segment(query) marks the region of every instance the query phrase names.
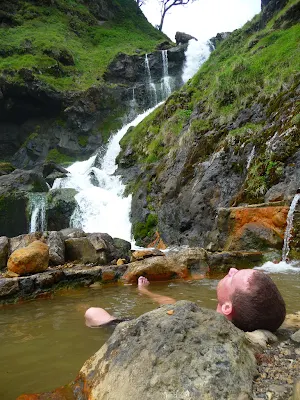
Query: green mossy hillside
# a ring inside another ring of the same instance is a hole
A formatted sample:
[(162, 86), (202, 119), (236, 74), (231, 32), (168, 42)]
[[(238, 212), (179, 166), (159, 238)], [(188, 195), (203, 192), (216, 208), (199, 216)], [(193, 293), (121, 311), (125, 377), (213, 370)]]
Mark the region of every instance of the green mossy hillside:
[[(265, 21), (263, 13), (256, 16), (242, 28), (231, 33), (227, 39), (220, 43), (194, 77), (178, 91), (172, 94), (163, 105), (158, 108), (135, 128), (128, 131), (121, 141), (120, 165), (125, 168), (139, 163), (141, 172), (133, 182), (129, 182), (127, 191), (136, 194), (144, 193), (149, 212), (154, 209), (158, 214), (172, 196), (181, 195), (187, 185), (201, 173), (201, 163), (208, 163), (216, 157), (222, 157), (226, 160), (235, 158), (230, 168), (233, 176), (239, 176), (243, 183), (238, 194), (233, 196), (230, 205), (235, 206), (242, 203), (251, 204), (263, 202), (266, 192), (281, 180), (287, 160), (300, 149), (299, 120), (300, 107), (297, 101), (299, 95), (300, 35), (299, 12), (300, 0), (290, 0), (280, 11), (274, 14), (270, 20)], [(167, 180), (166, 175), (177, 175), (176, 184), (170, 186), (171, 190), (164, 195), (164, 184)], [(246, 147), (253, 150), (253, 160), (248, 162), (242, 156)], [(146, 176), (151, 176), (155, 183), (156, 190), (148, 189)], [(136, 239), (142, 240), (144, 232), (138, 230)], [(270, 144), (277, 140), (277, 148), (271, 150)], [(153, 231), (161, 226), (159, 218), (156, 226), (150, 227)], [(162, 229), (167, 230), (169, 226), (164, 220)], [(138, 214), (133, 222), (140, 223)]]
[(5, 74), (6, 79), (23, 82), (22, 68), (31, 69), (35, 77), (58, 90), (83, 90), (95, 83), (103, 80), (103, 75), (109, 64), (119, 52), (133, 54), (153, 51), (158, 44), (167, 38), (152, 26), (146, 19), (133, 0), (103, 0), (111, 10), (113, 17), (107, 21), (99, 21), (88, 7), (79, 0), (54, 0), (50, 1), (38, 0), (34, 1), (24, 0), (14, 1), (12, 4), (5, 0), (0, 6), (0, 53), (0, 72)]
[[(287, 14), (290, 8), (300, 5), (299, 1), (290, 0), (285, 8), (279, 13), (261, 30), (256, 30), (260, 19), (259, 15), (241, 29), (234, 31), (210, 56), (195, 76), (179, 91), (170, 96), (166, 103), (157, 110), (123, 138), (121, 143), (123, 148), (129, 145), (133, 147), (138, 161), (147, 162), (155, 161), (170, 151), (171, 147), (178, 145), (178, 136), (182, 136), (188, 128), (190, 136), (200, 135), (218, 125), (218, 128), (229, 124), (236, 118), (240, 111), (248, 107), (254, 102), (266, 103), (284, 87), (289, 87), (299, 80), (300, 51), (299, 47), (300, 27), (299, 22), (287, 28), (283, 25), (278, 27), (278, 23), (284, 14)], [(272, 113), (272, 107), (269, 108), (269, 113)], [(295, 121), (298, 117), (294, 115)], [(276, 103), (273, 107), (276, 110)]]

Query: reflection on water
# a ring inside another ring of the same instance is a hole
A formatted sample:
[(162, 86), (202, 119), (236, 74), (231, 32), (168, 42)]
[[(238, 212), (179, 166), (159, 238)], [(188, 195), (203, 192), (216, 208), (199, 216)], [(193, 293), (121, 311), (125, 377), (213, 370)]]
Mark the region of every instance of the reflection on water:
[[(91, 306), (100, 306), (119, 317), (134, 317), (153, 309), (158, 306), (150, 299), (138, 293), (135, 286), (128, 285), (124, 286), (110, 286), (61, 291), (51, 299), (37, 300), (23, 304), (0, 308), (0, 332), (1, 354), (0, 379), (0, 399), (7, 400), (14, 400), (20, 393), (44, 392), (65, 384), (73, 380), (86, 359), (96, 352), (107, 339), (112, 332), (110, 328), (91, 329), (84, 326), (84, 310)], [(216, 309), (216, 291), (217, 280), (205, 279), (201, 281), (161, 283), (151, 283), (151, 290), (180, 300), (185, 299), (197, 302), (201, 306)], [(300, 309), (300, 274), (272, 274), (271, 276), (278, 285), (287, 303), (288, 312), (294, 312)]]

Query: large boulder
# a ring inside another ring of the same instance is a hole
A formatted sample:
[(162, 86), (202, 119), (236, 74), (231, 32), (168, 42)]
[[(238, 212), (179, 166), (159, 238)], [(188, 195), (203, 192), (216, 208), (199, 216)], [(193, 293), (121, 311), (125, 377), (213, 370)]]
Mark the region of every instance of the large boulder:
[(46, 242), (49, 247), (49, 263), (52, 265), (59, 265), (64, 264), (65, 260), (65, 245), (63, 236), (61, 232), (51, 231), (46, 231), (43, 236), (46, 241)]
[(66, 261), (79, 261), (83, 263), (97, 263), (99, 258), (95, 248), (89, 240), (85, 236), (80, 238), (70, 238), (65, 240), (65, 255)]
[(26, 275), (45, 271), (48, 267), (49, 261), (49, 247), (44, 243), (40, 241), (35, 241), (27, 246), (26, 248), (22, 248), (14, 251), (9, 258), (7, 264), (8, 270), (19, 275)]
[(202, 309), (192, 302), (180, 301), (173, 305), (165, 306), (145, 314), (134, 320), (120, 324), (105, 345), (83, 365), (73, 391), (78, 398), (97, 400), (107, 399), (111, 400), (170, 399), (187, 399), (234, 400), (251, 398), (253, 377), (256, 372), (256, 362), (253, 354), (246, 343), (244, 333), (238, 329), (221, 315), (211, 310)]
[(95, 248), (99, 256), (106, 260), (106, 262), (110, 262), (114, 260), (123, 259), (129, 261), (131, 247), (130, 243), (122, 239), (116, 238), (112, 238), (109, 234), (105, 233), (87, 233), (86, 235)]
[(230, 268), (235, 268), (240, 269), (254, 267), (263, 263), (263, 253), (256, 251), (251, 252), (241, 251), (231, 251), (229, 252), (225, 251), (221, 252), (208, 253), (207, 261), (210, 269), (210, 273), (227, 273)]
[(186, 44), (191, 40), (193, 39), (197, 41), (199, 40), (190, 35), (183, 32), (181, 32), (177, 31), (175, 35), (175, 40), (177, 45), (182, 44)]
[(88, 235), (81, 229), (75, 228), (66, 228), (59, 231), (62, 233), (64, 241), (66, 239), (72, 238), (76, 238), (85, 237)]
[(167, 255), (166, 257), (158, 256), (147, 258), (143, 260), (130, 263), (123, 277), (127, 282), (136, 282), (139, 276), (146, 276), (150, 281), (159, 280), (166, 280), (176, 278), (188, 278), (192, 273), (201, 274), (205, 274), (208, 270), (208, 266), (206, 262), (207, 254), (205, 250), (200, 248), (193, 248)]
[(70, 226), (70, 219), (76, 207), (77, 203), (74, 196), (78, 193), (75, 189), (67, 188), (61, 189), (55, 189), (50, 191), (48, 196), (47, 215), (48, 220), (47, 223), (48, 229), (52, 231), (57, 231), (61, 230)]
[(25, 234), (14, 237), (9, 240), (9, 255), (13, 253), (16, 250), (26, 247), (30, 244), (36, 241), (41, 239), (43, 233), (39, 232), (35, 232), (33, 233)]
[(6, 267), (7, 264), (8, 252), (9, 245), (8, 238), (4, 236), (3, 236), (1, 237), (0, 238), (0, 270)]

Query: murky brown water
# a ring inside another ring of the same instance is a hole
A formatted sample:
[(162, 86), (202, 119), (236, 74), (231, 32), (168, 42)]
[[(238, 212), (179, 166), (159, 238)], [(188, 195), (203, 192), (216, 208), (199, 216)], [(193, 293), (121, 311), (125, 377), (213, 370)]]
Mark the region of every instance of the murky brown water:
[[(91, 306), (100, 306), (120, 317), (137, 316), (158, 306), (153, 301), (139, 294), (134, 286), (105, 286), (95, 288), (64, 291), (59, 292), (51, 299), (42, 299), (22, 304), (0, 308), (0, 344), (1, 348), (0, 379), (0, 400), (15, 400), (17, 396), (23, 393), (44, 392), (65, 384), (73, 380), (86, 359), (96, 352), (108, 338), (112, 331), (108, 328), (89, 329), (85, 326), (83, 316), (86, 309)], [(201, 281), (185, 282), (152, 283), (150, 287), (153, 291), (173, 297), (178, 300), (185, 299), (197, 302), (201, 307), (216, 308), (216, 287), (218, 280), (206, 279)], [(294, 312), (300, 310), (300, 273), (296, 274), (270, 274), (279, 287), (286, 301), (288, 312)]]

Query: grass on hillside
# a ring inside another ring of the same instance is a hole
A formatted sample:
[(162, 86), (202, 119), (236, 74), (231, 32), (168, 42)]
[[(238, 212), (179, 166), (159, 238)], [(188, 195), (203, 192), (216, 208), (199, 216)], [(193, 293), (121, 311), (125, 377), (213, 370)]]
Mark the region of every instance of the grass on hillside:
[[(290, 0), (286, 7), (273, 17), (263, 30), (254, 29), (260, 19), (259, 15), (241, 29), (235, 31), (223, 42), (218, 47), (200, 69), (198, 73), (179, 91), (170, 96), (166, 103), (149, 116), (145, 120), (122, 139), (121, 144), (123, 148), (130, 143), (138, 157), (138, 161), (148, 163), (153, 160), (157, 161), (171, 150), (173, 146), (178, 146), (178, 127), (183, 128), (189, 123), (189, 117), (197, 106), (206, 116), (204, 120), (192, 120), (188, 133), (201, 135), (210, 129), (215, 119), (219, 126), (224, 126), (233, 120), (239, 112), (254, 102), (266, 102), (282, 88), (290, 86), (299, 75), (300, 55), (299, 41), (300, 35), (300, 25), (296, 24), (286, 29), (280, 28), (275, 29), (276, 21), (293, 5), (300, 1)], [(181, 112), (186, 117), (183, 125), (182, 118), (175, 118)], [(159, 137), (161, 146), (156, 146)], [(173, 133), (173, 139), (169, 138)]]
[[(14, 17), (17, 24), (11, 28), (0, 27), (0, 52), (6, 56), (0, 59), (0, 72), (4, 70), (19, 70), (23, 68), (34, 68), (38, 78), (58, 89), (86, 89), (96, 82), (101, 80), (109, 64), (120, 51), (129, 54), (136, 54), (137, 49), (141, 52), (149, 52), (154, 50), (158, 44), (167, 38), (158, 31), (137, 11), (133, 0), (123, 0), (121, 5), (113, 1), (120, 8), (114, 21), (108, 21), (100, 25), (96, 19), (85, 6), (74, 0), (56, 0), (57, 4), (51, 7), (43, 6), (35, 6), (28, 1), (23, 1), (21, 8)], [(53, 57), (49, 56), (49, 51), (66, 50), (73, 58), (76, 65), (66, 66), (57, 62)]]

